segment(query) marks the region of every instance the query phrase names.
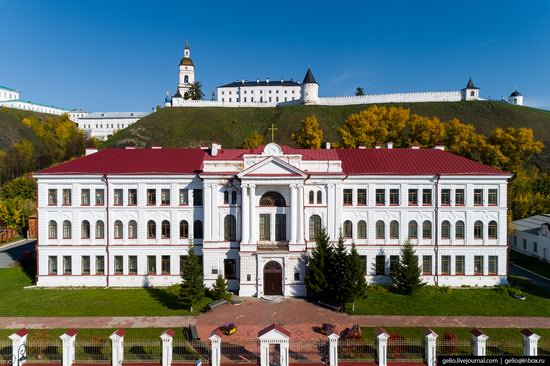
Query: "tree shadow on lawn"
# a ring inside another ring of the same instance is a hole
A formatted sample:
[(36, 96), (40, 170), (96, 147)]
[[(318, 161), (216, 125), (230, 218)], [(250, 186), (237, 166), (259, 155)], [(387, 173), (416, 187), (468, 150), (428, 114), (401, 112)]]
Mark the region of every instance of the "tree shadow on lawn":
[(153, 299), (161, 304), (166, 308), (172, 310), (182, 310), (182, 308), (178, 302), (178, 292), (179, 286), (173, 286), (165, 288), (155, 288), (151, 286), (148, 277), (144, 281), (144, 287), (147, 292)]
[(550, 299), (550, 290), (545, 288), (540, 287), (532, 283), (528, 279), (521, 278), (514, 276), (510, 276), (509, 281), (512, 286), (517, 287), (526, 294), (530, 294), (536, 296), (547, 299)]

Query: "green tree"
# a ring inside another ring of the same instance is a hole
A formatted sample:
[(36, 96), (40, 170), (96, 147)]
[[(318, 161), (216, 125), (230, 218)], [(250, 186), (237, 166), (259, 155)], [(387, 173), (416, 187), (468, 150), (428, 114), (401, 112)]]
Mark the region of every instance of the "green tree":
[(301, 127), (298, 133), (292, 133), (291, 138), (299, 147), (306, 148), (319, 149), (323, 141), (324, 132), (320, 127), (316, 115), (310, 115), (301, 121)]
[(227, 287), (228, 287), (226, 279), (220, 274), (217, 278), (212, 288), (211, 293), (214, 300), (218, 300), (223, 299), (230, 300), (232, 295), (228, 292)]
[(25, 235), (28, 223), (28, 218), (37, 211), (34, 200), (19, 198), (21, 197), (16, 197), (0, 201), (0, 221), (8, 228), (18, 231), (21, 235)]
[(199, 257), (194, 252), (194, 247), (191, 245), (189, 249), (188, 254), (185, 259), (185, 266), (182, 275), (182, 281), (180, 285), (179, 300), (180, 305), (184, 308), (193, 311), (193, 306), (199, 303), (203, 299), (205, 292), (202, 274), (199, 262)]
[(397, 268), (392, 276), (394, 286), (400, 291), (406, 294), (411, 294), (426, 284), (421, 279), (421, 271), (418, 262), (418, 258), (415, 252), (413, 244), (407, 239), (401, 250), (400, 256)]
[(0, 189), (0, 199), (6, 199), (19, 197), (25, 199), (36, 200), (36, 181), (32, 177), (28, 176), (23, 176), (12, 180), (3, 185)]
[(354, 243), (353, 242), (351, 251), (347, 259), (349, 271), (350, 274), (347, 280), (346, 286), (348, 289), (348, 296), (346, 300), (347, 303), (352, 302), (352, 312), (355, 307), (355, 301), (365, 297), (367, 288), (367, 285), (365, 277), (365, 263), (362, 261)]
[(355, 93), (356, 96), (363, 96), (365, 95), (364, 90), (362, 87), (357, 87)]
[(246, 138), (245, 139), (243, 143), (243, 148), (248, 149), (253, 149), (263, 144), (264, 140), (264, 136), (260, 134), (256, 131), (253, 132), (253, 133)]
[(330, 239), (324, 228), (322, 228), (316, 238), (316, 246), (313, 250), (307, 263), (305, 281), (308, 297), (314, 300), (325, 300), (330, 294), (330, 286), (328, 272), (332, 262), (333, 254), (333, 249), (330, 243)]
[(347, 302), (351, 295), (350, 281), (351, 275), (349, 266), (348, 255), (345, 245), (343, 236), (341, 230), (336, 247), (333, 249), (332, 258), (328, 269), (329, 277), (329, 286), (333, 299), (339, 304), (343, 305)]
[(189, 100), (202, 100), (204, 96), (203, 92), (202, 91), (202, 83), (198, 81), (195, 81), (195, 82), (191, 84), (189, 90), (185, 93), (184, 98), (184, 99)]

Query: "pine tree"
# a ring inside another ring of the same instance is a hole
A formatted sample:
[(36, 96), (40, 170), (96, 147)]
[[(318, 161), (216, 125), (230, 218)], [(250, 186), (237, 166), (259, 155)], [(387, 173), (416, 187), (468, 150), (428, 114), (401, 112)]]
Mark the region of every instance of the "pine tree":
[(190, 85), (189, 90), (185, 93), (184, 98), (184, 99), (189, 100), (202, 100), (204, 96), (203, 92), (202, 91), (202, 83), (198, 81), (196, 81)]
[(323, 141), (324, 132), (320, 127), (316, 115), (311, 115), (303, 119), (301, 123), (301, 128), (298, 133), (293, 133), (290, 138), (299, 146), (305, 148), (319, 149)]
[(322, 300), (326, 298), (330, 292), (328, 277), (328, 268), (331, 266), (333, 250), (329, 242), (330, 239), (324, 228), (322, 228), (316, 238), (316, 247), (312, 252), (307, 264), (305, 280), (308, 296), (309, 297), (314, 300)]
[(179, 302), (182, 307), (191, 311), (193, 311), (193, 306), (201, 301), (204, 296), (204, 285), (198, 256), (194, 252), (194, 247), (191, 245), (185, 260), (185, 266), (182, 275), (182, 281), (180, 287), (179, 298)]
[(352, 248), (351, 252), (348, 257), (348, 267), (350, 271), (350, 275), (347, 286), (349, 287), (349, 297), (347, 298), (347, 302), (352, 302), (352, 310), (354, 310), (355, 300), (365, 297), (367, 288), (365, 277), (365, 265), (360, 256), (356, 248), (355, 244), (352, 244)]
[(350, 298), (350, 282), (349, 280), (351, 276), (348, 264), (348, 254), (346, 249), (342, 232), (340, 232), (337, 244), (333, 251), (332, 260), (328, 269), (329, 277), (329, 286), (332, 297), (338, 304), (343, 305)]
[(362, 96), (366, 95), (364, 93), (364, 89), (361, 87), (357, 87), (356, 90), (355, 95), (358, 96)]
[(421, 279), (421, 271), (418, 262), (418, 257), (417, 257), (412, 243), (408, 239), (401, 250), (399, 261), (396, 271), (392, 276), (392, 279), (395, 287), (402, 292), (406, 294), (411, 294), (426, 284)]
[(230, 299), (230, 295), (228, 291), (227, 290), (227, 282), (225, 278), (220, 274), (217, 278), (212, 288), (211, 293), (214, 300), (219, 300), (224, 299), (228, 300)]

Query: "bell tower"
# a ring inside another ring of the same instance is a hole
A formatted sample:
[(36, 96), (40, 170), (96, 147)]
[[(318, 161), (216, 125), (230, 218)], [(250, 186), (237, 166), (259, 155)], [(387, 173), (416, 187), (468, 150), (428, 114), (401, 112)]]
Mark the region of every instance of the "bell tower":
[(183, 57), (180, 61), (179, 68), (179, 75), (178, 92), (182, 97), (186, 98), (186, 94), (191, 86), (195, 80), (195, 71), (193, 62), (190, 56), (190, 48), (187, 40), (186, 42)]

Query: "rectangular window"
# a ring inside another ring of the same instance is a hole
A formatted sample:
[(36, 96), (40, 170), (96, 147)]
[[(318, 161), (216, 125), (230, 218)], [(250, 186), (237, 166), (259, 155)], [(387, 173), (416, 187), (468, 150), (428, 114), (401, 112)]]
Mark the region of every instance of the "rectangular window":
[(226, 279), (237, 279), (237, 270), (236, 259), (224, 259), (224, 274)]
[(286, 214), (276, 214), (275, 219), (275, 240), (278, 241), (286, 241)]
[(484, 265), (483, 260), (483, 256), (474, 256), (474, 274), (477, 275), (483, 275), (483, 269)]
[(147, 273), (150, 274), (156, 274), (156, 256), (147, 256)]
[(129, 256), (128, 259), (128, 266), (129, 274), (137, 274), (137, 256)]
[(58, 269), (57, 256), (49, 256), (48, 259), (48, 274), (51, 275), (57, 275), (58, 273)]
[(376, 189), (375, 193), (376, 201), (375, 199), (376, 205), (385, 205), (385, 189)]
[(70, 206), (71, 204), (71, 189), (63, 189), (62, 194), (62, 205), (65, 206)]
[(179, 265), (180, 265), (179, 269), (179, 273), (182, 274), (183, 274), (185, 269), (186, 257), (188, 257), (184, 255), (180, 255), (179, 260)]
[(523, 239), (523, 249), (525, 249), (526, 251), (527, 247), (527, 240), (525, 239)]
[(156, 205), (156, 189), (147, 189), (147, 205)]
[(483, 189), (474, 189), (474, 205), (479, 206), (479, 205), (483, 205)]
[(105, 265), (104, 256), (96, 256), (96, 274), (104, 274), (105, 272)]
[(464, 275), (465, 273), (465, 256), (456, 256), (455, 259), (455, 274), (458, 275)]
[(90, 274), (90, 256), (82, 256), (81, 259), (81, 273), (86, 275), (89, 274)]
[(418, 205), (418, 190), (416, 189), (409, 189), (408, 192), (408, 199), (409, 205)]
[(170, 262), (170, 256), (167, 256), (165, 255), (161, 257), (161, 273), (164, 274), (169, 274), (171, 273)]
[(48, 189), (48, 205), (52, 205), (53, 206), (57, 205), (57, 189)]
[(450, 275), (451, 263), (451, 257), (447, 255), (445, 255), (441, 257), (441, 274), (444, 275)]
[(162, 189), (161, 192), (161, 205), (170, 205), (170, 189)]
[(353, 190), (351, 189), (344, 189), (343, 192), (343, 204), (349, 206), (353, 204)]
[(123, 204), (123, 189), (115, 189), (114, 192), (114, 205), (117, 206), (122, 206)]
[(451, 190), (449, 189), (442, 189), (441, 192), (441, 205), (444, 206), (449, 206), (451, 203)]
[(123, 256), (115, 256), (114, 259), (114, 273), (117, 274), (123, 274)]
[(424, 255), (423, 258), (423, 264), (422, 269), (423, 275), (432, 275), (432, 256), (430, 255)]
[(95, 192), (95, 205), (104, 205), (104, 189), (96, 189)]
[(513, 246), (516, 247), (517, 247), (517, 236), (514, 236), (513, 242)]
[(491, 205), (497, 205), (498, 203), (497, 193), (497, 189), (489, 189), (488, 192), (488, 204)]
[(423, 205), (432, 205), (432, 189), (423, 189), (422, 194), (423, 192)]
[(63, 256), (63, 273), (68, 275), (72, 274), (72, 257), (70, 256)]
[(378, 275), (385, 275), (385, 256), (383, 255), (377, 255), (376, 257), (375, 274)]
[(365, 189), (358, 189), (357, 192), (357, 204), (359, 205), (363, 205), (363, 206), (367, 204), (367, 190)]
[(538, 252), (538, 244), (537, 242), (533, 242), (533, 252), (536, 253)]
[(270, 239), (270, 214), (260, 214), (259, 219), (260, 231), (259, 235), (260, 233), (259, 239), (263, 241), (269, 241)]
[(367, 256), (365, 255), (360, 255), (360, 259), (363, 264), (363, 268), (365, 271), (366, 274), (367, 272)]
[(399, 189), (390, 189), (390, 205), (399, 205)]
[(187, 206), (189, 204), (188, 199), (188, 189), (180, 189), (179, 192), (179, 205), (183, 206)]
[(465, 200), (464, 198), (465, 196), (464, 189), (456, 189), (455, 192), (455, 205), (457, 206), (461, 206), (465, 204)]
[(82, 189), (81, 192), (81, 205), (85, 206), (89, 206), (90, 204), (90, 189)]
[(489, 256), (488, 259), (488, 274), (491, 275), (497, 275), (498, 273), (498, 256)]
[(194, 189), (193, 192), (193, 205), (196, 206), (202, 206), (203, 204), (203, 193), (202, 189)]
[(133, 206), (137, 205), (137, 189), (128, 189), (128, 205), (132, 205)]
[(395, 274), (398, 269), (399, 261), (399, 256), (397, 255), (391, 255), (390, 258), (390, 275), (391, 275)]

